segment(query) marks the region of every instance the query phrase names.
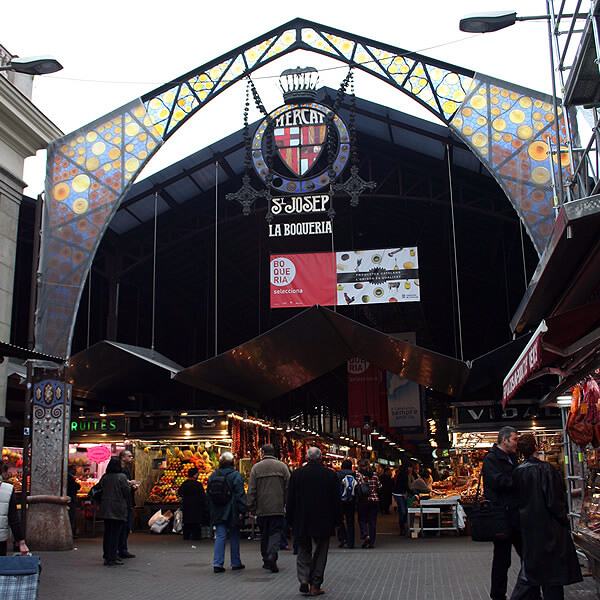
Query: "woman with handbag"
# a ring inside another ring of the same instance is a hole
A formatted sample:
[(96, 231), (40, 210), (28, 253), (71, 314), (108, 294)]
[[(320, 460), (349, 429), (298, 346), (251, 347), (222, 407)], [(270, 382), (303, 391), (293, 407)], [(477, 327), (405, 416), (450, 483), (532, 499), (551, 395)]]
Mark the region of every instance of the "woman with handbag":
[(131, 492), (126, 475), (122, 471), (119, 457), (112, 457), (109, 462), (105, 473), (98, 484), (102, 491), (100, 504), (99, 517), (104, 523), (103, 541), (104, 561), (104, 566), (115, 566), (124, 564), (117, 556), (119, 537), (122, 526), (127, 520), (128, 510), (131, 506)]
[(379, 499), (378, 492), (382, 486), (377, 474), (373, 472), (367, 459), (361, 459), (358, 463), (359, 469), (357, 479), (358, 484), (356, 489), (357, 499), (357, 510), (360, 533), (362, 541), (361, 548), (374, 548), (375, 543), (377, 518), (379, 509)]

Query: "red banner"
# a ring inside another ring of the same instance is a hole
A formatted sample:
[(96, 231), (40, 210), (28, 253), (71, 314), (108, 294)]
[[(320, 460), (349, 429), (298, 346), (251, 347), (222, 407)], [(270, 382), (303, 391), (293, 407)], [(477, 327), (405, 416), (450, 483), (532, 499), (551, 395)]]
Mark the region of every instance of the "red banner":
[(272, 255), (270, 265), (270, 308), (289, 307), (297, 307), (318, 305), (329, 306), (335, 305), (336, 289), (335, 257), (330, 253), (310, 253), (308, 254), (280, 255)]
[(365, 421), (364, 417), (368, 415), (371, 422), (376, 421), (379, 427), (386, 428), (388, 423), (387, 410), (387, 399), (385, 393), (385, 372), (378, 367), (360, 359), (356, 358), (348, 361), (348, 410), (349, 428), (362, 428)]
[(541, 344), (541, 336), (547, 329), (543, 321), (538, 329), (503, 382), (503, 408), (514, 395), (519, 387), (526, 382), (530, 374), (536, 370), (540, 364), (542, 351)]

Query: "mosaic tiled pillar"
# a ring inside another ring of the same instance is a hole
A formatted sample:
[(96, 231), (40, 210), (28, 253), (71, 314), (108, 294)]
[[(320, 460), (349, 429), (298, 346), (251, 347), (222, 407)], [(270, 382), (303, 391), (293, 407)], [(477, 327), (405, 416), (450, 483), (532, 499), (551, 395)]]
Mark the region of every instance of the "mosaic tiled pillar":
[(31, 433), (31, 471), (30, 494), (28, 498), (27, 525), (26, 538), (30, 548), (37, 550), (67, 550), (72, 548), (72, 534), (67, 511), (66, 478), (68, 463), (68, 447), (70, 431), (71, 399), (71, 385), (64, 381), (53, 379), (44, 379), (33, 384), (33, 391)]

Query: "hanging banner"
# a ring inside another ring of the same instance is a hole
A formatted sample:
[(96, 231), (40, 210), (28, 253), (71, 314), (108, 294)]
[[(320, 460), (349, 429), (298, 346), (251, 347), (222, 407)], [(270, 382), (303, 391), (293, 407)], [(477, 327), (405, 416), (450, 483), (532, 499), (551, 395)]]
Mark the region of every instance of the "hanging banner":
[[(387, 408), (390, 427), (399, 429), (404, 433), (419, 433), (423, 431), (423, 422), (421, 398), (422, 394), (421, 386), (390, 372), (386, 372), (386, 386)], [(390, 333), (394, 337), (410, 344), (416, 344), (416, 336), (415, 332)]]
[(331, 253), (315, 253), (311, 254), (281, 255), (272, 255), (270, 259), (270, 308), (322, 305), (326, 306), (335, 304), (335, 275), (333, 258)]
[(310, 306), (317, 304), (326, 306), (377, 303), (411, 302), (420, 300), (420, 288), (417, 251), (415, 247), (350, 251), (331, 253), (271, 255), (271, 308)]
[(387, 394), (389, 425), (390, 427), (399, 428), (405, 432), (412, 431), (414, 432), (421, 431), (423, 427), (421, 401), (421, 392), (419, 384), (407, 380), (395, 374), (387, 372)]
[(407, 302), (420, 300), (420, 287), (417, 250), (415, 247), (361, 250), (336, 253), (337, 291), (337, 305), (359, 304)]
[(387, 426), (387, 415), (385, 409), (385, 396), (382, 392), (383, 372), (380, 368), (359, 358), (355, 358), (348, 361), (348, 410), (349, 428), (362, 428), (365, 422), (365, 416), (369, 416), (370, 422), (376, 421), (380, 425)]

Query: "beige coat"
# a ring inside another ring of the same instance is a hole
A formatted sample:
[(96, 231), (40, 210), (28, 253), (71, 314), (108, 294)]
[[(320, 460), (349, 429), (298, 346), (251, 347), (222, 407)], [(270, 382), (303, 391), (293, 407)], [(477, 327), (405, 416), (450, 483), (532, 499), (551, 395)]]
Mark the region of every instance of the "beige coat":
[(290, 474), (286, 464), (271, 456), (265, 456), (262, 460), (255, 464), (251, 470), (247, 495), (248, 511), (255, 513), (257, 517), (284, 515), (284, 511)]

